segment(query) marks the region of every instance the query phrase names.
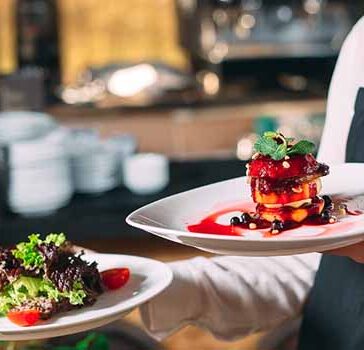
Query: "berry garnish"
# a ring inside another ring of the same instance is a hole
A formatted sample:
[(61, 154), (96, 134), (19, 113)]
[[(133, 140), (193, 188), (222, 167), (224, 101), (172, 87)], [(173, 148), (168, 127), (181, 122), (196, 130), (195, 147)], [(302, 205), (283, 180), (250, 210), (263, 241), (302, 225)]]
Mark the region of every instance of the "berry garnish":
[(273, 221), (271, 227), (271, 232), (278, 231), (275, 233), (278, 233), (282, 231), (283, 231), (284, 227), (284, 225), (282, 221), (276, 219), (276, 220)]
[(230, 220), (230, 224), (232, 225), (236, 225), (240, 224), (240, 219), (237, 217), (232, 217)]
[(324, 201), (324, 208), (327, 209), (332, 210), (333, 208), (333, 203), (330, 197), (326, 195), (323, 195), (322, 198)]
[(248, 213), (242, 213), (241, 218), (241, 223), (244, 224), (248, 224), (250, 223), (252, 218), (251, 217)]
[(329, 222), (329, 221), (331, 217), (331, 213), (330, 211), (325, 209), (321, 214), (321, 219), (325, 222)]

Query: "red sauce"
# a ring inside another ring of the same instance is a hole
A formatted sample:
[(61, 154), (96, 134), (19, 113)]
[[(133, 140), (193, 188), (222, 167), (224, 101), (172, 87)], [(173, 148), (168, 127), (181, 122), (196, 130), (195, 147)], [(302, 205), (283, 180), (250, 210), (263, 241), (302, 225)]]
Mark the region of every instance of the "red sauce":
[[(243, 224), (241, 223), (237, 225), (224, 225), (216, 222), (220, 216), (234, 212), (248, 212), (252, 213), (252, 203), (245, 203), (233, 206), (229, 206), (223, 209), (216, 211), (202, 219), (198, 223), (187, 226), (188, 231), (198, 233), (211, 233), (221, 235), (225, 235), (242, 236), (244, 231), (249, 229), (249, 224)], [(262, 229), (267, 229), (272, 225), (268, 221), (258, 218), (253, 220), (250, 222), (255, 224), (257, 230)]]
[(363, 214), (363, 212), (359, 210), (355, 210), (353, 211), (346, 209), (347, 214), (350, 215), (357, 216)]
[(192, 225), (188, 225), (187, 229), (191, 232), (200, 233), (212, 233), (222, 235), (240, 235), (239, 233), (238, 226), (230, 225), (224, 225), (217, 223), (219, 216), (230, 213), (236, 211), (241, 210), (241, 206), (235, 208), (230, 206), (224, 209), (215, 212), (207, 216), (197, 223)]
[[(267, 238), (273, 237), (277, 237), (277, 234), (273, 234), (268, 230), (271, 226), (270, 222), (257, 218), (250, 221), (256, 224), (256, 228), (254, 230), (250, 229), (248, 224), (242, 224), (234, 225), (217, 223), (218, 219), (220, 216), (234, 212), (248, 212), (252, 213), (252, 203), (245, 202), (231, 206), (226, 206), (226, 208), (218, 210), (208, 215), (198, 222), (187, 226), (188, 231), (196, 233), (200, 233), (235, 236), (244, 236), (248, 230), (250, 231), (259, 230), (259, 231), (263, 230), (263, 236)], [(287, 231), (298, 228), (302, 226), (318, 226), (325, 225), (325, 233), (340, 230), (346, 229), (348, 225), (353, 225), (359, 223), (350, 223), (344, 222), (332, 224), (323, 221), (319, 215), (315, 215), (308, 218), (301, 223), (288, 222), (284, 224), (284, 231)], [(347, 215), (359, 215), (363, 213), (357, 210), (353, 211), (347, 210)], [(335, 227), (334, 231), (331, 226)]]

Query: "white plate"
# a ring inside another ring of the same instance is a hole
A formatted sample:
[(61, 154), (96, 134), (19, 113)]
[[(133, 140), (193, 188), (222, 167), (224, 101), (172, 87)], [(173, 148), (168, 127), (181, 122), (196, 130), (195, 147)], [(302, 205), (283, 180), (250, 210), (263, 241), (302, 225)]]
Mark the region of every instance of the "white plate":
[(117, 267), (128, 267), (131, 271), (131, 280), (120, 290), (107, 292), (100, 296), (98, 300), (93, 306), (70, 312), (62, 313), (48, 321), (32, 327), (20, 327), (13, 324), (5, 318), (0, 318), (0, 340), (11, 340), (15, 341), (48, 338), (53, 337), (63, 336), (88, 330), (104, 325), (119, 319), (136, 307), (146, 302), (164, 290), (170, 283), (172, 279), (172, 273), (168, 266), (163, 263), (150, 259), (124, 255), (100, 254), (86, 254), (85, 259), (89, 261), (98, 261), (99, 271)]
[[(244, 177), (234, 179), (202, 187), (166, 198), (138, 209), (127, 217), (126, 221), (131, 225), (161, 237), (206, 251), (219, 254), (253, 256), (271, 256), (288, 255), (327, 250), (348, 245), (364, 240), (364, 215), (354, 216), (349, 216), (336, 224), (320, 226), (304, 226), (298, 229), (287, 231), (270, 238), (265, 238), (262, 231), (242, 230), (242, 236), (226, 236), (214, 234), (188, 232), (187, 226), (197, 222), (208, 214), (229, 203), (247, 202), (251, 201), (250, 188)], [(323, 193), (330, 194), (364, 194), (364, 164), (344, 164), (330, 167), (330, 175), (323, 178)], [(219, 218), (226, 221), (234, 214)], [(333, 232), (327, 233), (328, 229), (339, 228)]]

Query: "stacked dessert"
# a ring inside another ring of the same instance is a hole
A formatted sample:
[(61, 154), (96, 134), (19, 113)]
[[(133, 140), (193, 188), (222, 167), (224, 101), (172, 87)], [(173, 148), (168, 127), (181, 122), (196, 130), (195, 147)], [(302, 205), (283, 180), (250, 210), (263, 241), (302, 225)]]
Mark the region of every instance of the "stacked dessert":
[(330, 207), (331, 203), (328, 197), (318, 197), (321, 190), (321, 177), (329, 174), (329, 166), (318, 162), (312, 154), (315, 144), (305, 140), (294, 143), (293, 138), (285, 138), (282, 134), (275, 132), (268, 132), (259, 138), (255, 145), (256, 152), (247, 166), (247, 174), (251, 187), (253, 200), (257, 205), (257, 215), (260, 219), (271, 223), (271, 233), (276, 234), (285, 229), (312, 217), (328, 222), (333, 222), (334, 218), (331, 214)]

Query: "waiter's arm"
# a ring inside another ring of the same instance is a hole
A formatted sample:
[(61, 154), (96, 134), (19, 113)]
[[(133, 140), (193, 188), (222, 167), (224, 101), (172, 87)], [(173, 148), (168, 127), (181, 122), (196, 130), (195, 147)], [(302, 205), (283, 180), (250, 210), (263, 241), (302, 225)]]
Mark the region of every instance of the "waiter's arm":
[(344, 163), (345, 159), (346, 145), (352, 119), (354, 115), (354, 108), (357, 92), (360, 87), (364, 87), (364, 18), (362, 18), (355, 26), (346, 39), (340, 53), (331, 82), (329, 91), (325, 124), (318, 156), (318, 160), (326, 163), (330, 165)]
[[(360, 87), (364, 87), (364, 17), (355, 26), (347, 38), (344, 44), (334, 72), (329, 93), (326, 120), (320, 148), (318, 158), (329, 165), (341, 163), (345, 163), (345, 157), (346, 145), (352, 119), (354, 115), (354, 109), (357, 93)], [(335, 255), (351, 257), (355, 262), (364, 263), (364, 243), (360, 243), (352, 246), (337, 249), (327, 253)]]
[[(157, 337), (162, 338), (186, 324), (194, 323), (206, 328), (220, 338), (229, 339), (246, 335), (255, 331), (277, 327), (288, 319), (292, 319), (298, 315), (313, 283), (320, 259), (320, 254), (307, 254), (296, 256), (263, 258), (221, 257), (210, 259), (200, 258), (172, 263), (174, 279), (170, 287), (163, 293), (141, 308), (142, 318), (148, 330)], [(358, 86), (364, 86), (364, 20), (360, 20), (344, 43), (334, 74), (329, 93), (326, 122), (319, 154), (319, 159), (331, 165), (345, 162), (345, 147), (354, 110), (354, 103)], [(353, 246), (337, 253), (355, 258), (361, 246)]]
[(303, 304), (312, 285), (320, 258), (318, 253), (295, 256), (263, 258), (229, 257), (219, 257), (208, 259), (200, 257), (170, 264), (174, 274), (174, 279), (171, 285), (167, 290), (147, 304), (141, 307), (141, 314), (145, 325), (151, 334), (160, 339), (164, 338), (174, 331), (189, 323), (196, 324), (210, 331), (217, 337), (224, 339), (231, 339), (244, 336), (257, 331), (271, 329), (279, 326), (289, 319), (294, 319), (299, 315)]

